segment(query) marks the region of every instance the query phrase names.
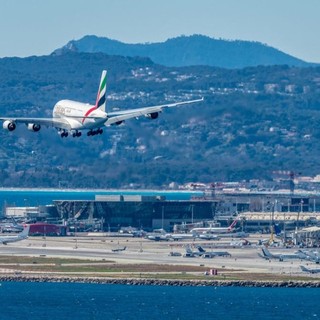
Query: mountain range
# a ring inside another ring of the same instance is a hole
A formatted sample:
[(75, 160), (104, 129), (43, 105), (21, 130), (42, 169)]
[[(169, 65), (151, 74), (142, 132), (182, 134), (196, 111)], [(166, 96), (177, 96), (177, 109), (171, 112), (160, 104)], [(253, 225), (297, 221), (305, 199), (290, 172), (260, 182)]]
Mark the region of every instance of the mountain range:
[(250, 66), (267, 65), (284, 65), (305, 67), (311, 64), (287, 54), (260, 42), (242, 41), (238, 40), (234, 41), (219, 39), (214, 39), (203, 35), (183, 36), (170, 39), (164, 42), (156, 43), (132, 44), (125, 43), (107, 38), (90, 35), (77, 40), (73, 40), (69, 42), (64, 46), (54, 51), (53, 54), (58, 55), (70, 51), (74, 52), (97, 53), (105, 53), (111, 55), (115, 55), (135, 57), (136, 56), (147, 57), (156, 63), (166, 66), (176, 67), (198, 65), (203, 65), (227, 68), (242, 68)]

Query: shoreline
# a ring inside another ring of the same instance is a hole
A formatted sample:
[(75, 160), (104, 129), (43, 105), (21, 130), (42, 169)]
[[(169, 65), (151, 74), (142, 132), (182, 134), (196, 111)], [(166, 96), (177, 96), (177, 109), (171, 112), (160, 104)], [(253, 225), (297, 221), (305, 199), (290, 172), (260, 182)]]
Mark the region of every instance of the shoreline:
[(281, 287), (290, 288), (288, 287), (297, 288), (320, 288), (320, 281), (315, 280), (307, 281), (297, 281), (293, 280), (285, 281), (263, 281), (241, 280), (171, 280), (130, 278), (122, 278), (116, 279), (112, 278), (92, 277), (79, 277), (57, 276), (11, 275), (0, 275), (0, 282), (23, 282), (46, 283), (44, 282), (53, 283), (72, 283), (95, 284), (109, 284), (139, 286), (147, 285), (151, 286), (196, 286), (229, 287), (262, 287), (277, 288)]

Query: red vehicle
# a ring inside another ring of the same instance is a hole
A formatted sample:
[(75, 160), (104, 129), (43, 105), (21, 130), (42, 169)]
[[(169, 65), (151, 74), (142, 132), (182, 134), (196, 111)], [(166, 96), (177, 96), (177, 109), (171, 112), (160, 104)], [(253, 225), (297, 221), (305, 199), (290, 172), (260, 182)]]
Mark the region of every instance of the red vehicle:
[(30, 236), (65, 236), (66, 234), (66, 226), (52, 224), (46, 223), (37, 223), (33, 224), (30, 224), (30, 228), (29, 233)]

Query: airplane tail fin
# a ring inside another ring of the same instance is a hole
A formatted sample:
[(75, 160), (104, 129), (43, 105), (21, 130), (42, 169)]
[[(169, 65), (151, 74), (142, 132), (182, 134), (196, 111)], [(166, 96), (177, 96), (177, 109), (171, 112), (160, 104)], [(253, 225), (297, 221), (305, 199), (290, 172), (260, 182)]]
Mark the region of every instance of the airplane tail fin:
[(279, 235), (281, 231), (281, 229), (279, 225), (280, 224), (274, 224), (274, 230), (277, 236), (278, 235)]
[(203, 253), (206, 252), (201, 246), (196, 247), (198, 248), (198, 251)]
[(236, 218), (228, 228), (229, 231), (232, 231), (236, 225), (238, 221)]
[(30, 225), (26, 225), (24, 228), (24, 230), (18, 235), (21, 237), (27, 237), (29, 233), (30, 227)]
[(100, 83), (95, 106), (96, 108), (102, 110), (100, 111), (106, 112), (106, 88), (107, 72), (108, 71), (104, 70), (102, 72)]
[(192, 253), (192, 251), (189, 245), (187, 247), (186, 245), (185, 251), (186, 249), (186, 253)]
[(301, 265), (300, 267), (302, 271), (307, 272), (309, 272), (309, 270), (305, 267)]
[(264, 256), (269, 258), (273, 257), (272, 256), (269, 250), (265, 247), (263, 247), (262, 250)]

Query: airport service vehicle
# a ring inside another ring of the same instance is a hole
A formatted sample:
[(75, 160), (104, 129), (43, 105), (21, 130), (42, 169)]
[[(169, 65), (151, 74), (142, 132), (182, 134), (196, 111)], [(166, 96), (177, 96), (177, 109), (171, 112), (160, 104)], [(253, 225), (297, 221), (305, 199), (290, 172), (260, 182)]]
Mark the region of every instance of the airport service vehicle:
[(129, 119), (144, 116), (151, 119), (156, 119), (164, 109), (203, 101), (203, 99), (192, 100), (160, 105), (127, 110), (107, 112), (106, 107), (106, 91), (107, 71), (103, 69), (102, 73), (99, 88), (95, 105), (91, 105), (86, 103), (69, 100), (61, 100), (57, 102), (53, 109), (52, 118), (27, 118), (11, 116), (12, 117), (0, 117), (3, 122), (3, 128), (8, 131), (14, 131), (19, 123), (24, 123), (29, 131), (38, 132), (41, 128), (41, 126), (52, 127), (56, 128), (61, 138), (66, 137), (70, 134), (74, 137), (80, 137), (83, 129), (87, 131), (87, 136), (92, 136), (102, 134), (104, 126), (119, 125)]
[(8, 243), (20, 241), (28, 238), (29, 231), (30, 227), (30, 225), (27, 225), (22, 232), (16, 235), (12, 236), (0, 236), (0, 243), (7, 245)]
[(169, 256), (181, 256), (183, 255), (179, 252), (171, 251), (169, 254)]

